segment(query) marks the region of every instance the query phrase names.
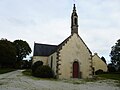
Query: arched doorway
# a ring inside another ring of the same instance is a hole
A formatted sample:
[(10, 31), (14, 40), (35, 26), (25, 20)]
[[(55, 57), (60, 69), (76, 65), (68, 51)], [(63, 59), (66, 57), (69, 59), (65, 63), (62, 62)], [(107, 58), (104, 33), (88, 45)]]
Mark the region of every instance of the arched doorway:
[(73, 78), (79, 78), (79, 64), (76, 60), (73, 64)]

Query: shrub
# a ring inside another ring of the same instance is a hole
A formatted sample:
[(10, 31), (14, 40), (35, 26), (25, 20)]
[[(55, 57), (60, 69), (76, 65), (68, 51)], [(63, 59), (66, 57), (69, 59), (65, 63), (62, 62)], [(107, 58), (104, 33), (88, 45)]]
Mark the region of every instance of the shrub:
[(100, 69), (96, 71), (95, 72), (96, 75), (105, 73), (103, 71), (103, 70)]
[(42, 61), (39, 61), (35, 62), (32, 66), (32, 73), (34, 76), (34, 73), (38, 67), (43, 65), (43, 62)]
[(34, 75), (34, 76), (42, 78), (53, 78), (54, 76), (54, 74), (52, 70), (49, 66), (40, 66), (35, 70)]

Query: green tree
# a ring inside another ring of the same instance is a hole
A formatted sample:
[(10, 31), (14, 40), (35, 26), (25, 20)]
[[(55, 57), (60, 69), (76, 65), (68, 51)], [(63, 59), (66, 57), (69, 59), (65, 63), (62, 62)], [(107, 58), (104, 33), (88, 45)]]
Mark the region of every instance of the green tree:
[(111, 54), (110, 52), (111, 61), (115, 66), (120, 67), (120, 39), (116, 41), (118, 42), (114, 44), (116, 45), (112, 46)]
[(13, 67), (13, 66), (16, 61), (16, 52), (15, 47), (14, 47), (12, 42), (11, 42), (6, 39), (1, 39), (0, 42), (0, 66), (3, 67), (9, 67), (7, 66), (12, 67)]
[(17, 61), (20, 61), (24, 59), (22, 58), (27, 58), (25, 57), (31, 53), (31, 49), (29, 45), (26, 41), (20, 40), (15, 40), (13, 43), (16, 49), (16, 55)]

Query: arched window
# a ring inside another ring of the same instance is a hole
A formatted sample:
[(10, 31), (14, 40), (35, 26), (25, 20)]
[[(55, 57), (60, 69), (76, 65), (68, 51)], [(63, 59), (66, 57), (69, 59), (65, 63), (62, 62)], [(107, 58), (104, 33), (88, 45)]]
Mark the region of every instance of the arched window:
[(75, 25), (77, 25), (77, 18), (74, 19)]

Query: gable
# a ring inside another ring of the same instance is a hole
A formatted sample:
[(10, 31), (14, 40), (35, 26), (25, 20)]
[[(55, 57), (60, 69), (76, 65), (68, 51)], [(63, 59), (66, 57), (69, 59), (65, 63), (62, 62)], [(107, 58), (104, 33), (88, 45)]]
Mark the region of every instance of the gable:
[(91, 55), (92, 53), (88, 47), (79, 35), (78, 36), (87, 49), (88, 50)]
[(95, 70), (96, 71), (100, 69), (106, 72), (108, 68), (107, 69), (107, 64), (95, 53), (92, 58), (93, 62), (93, 66)]
[(72, 35), (70, 35), (70, 36), (63, 41), (63, 42), (58, 45), (58, 50), (62, 49), (63, 46), (68, 42)]
[(33, 56), (48, 56), (53, 53), (57, 50), (57, 45), (53, 45), (43, 44), (34, 43), (34, 52)]
[[(58, 50), (62, 49), (62, 48), (66, 43), (67, 45), (67, 43), (71, 38), (74, 34), (71, 35), (67, 38), (61, 43), (58, 45)], [(85, 43), (82, 39), (78, 34), (76, 34), (80, 40), (87, 49), (90, 54), (92, 54), (92, 53)]]
[(94, 62), (100, 62), (106, 65), (107, 65), (98, 55), (97, 53), (94, 53), (93, 57), (92, 55), (93, 61)]

